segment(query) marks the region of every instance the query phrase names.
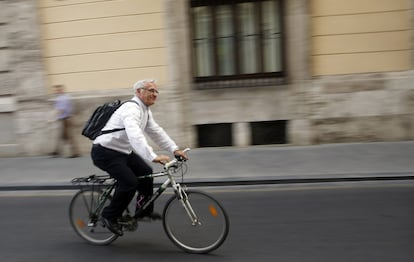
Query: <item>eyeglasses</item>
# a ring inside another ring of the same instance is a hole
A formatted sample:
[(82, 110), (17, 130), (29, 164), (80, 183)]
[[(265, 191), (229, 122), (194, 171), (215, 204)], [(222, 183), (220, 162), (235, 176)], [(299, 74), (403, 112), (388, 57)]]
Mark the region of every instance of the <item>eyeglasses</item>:
[(153, 94), (159, 94), (159, 91), (157, 89), (151, 88), (140, 88), (147, 91)]

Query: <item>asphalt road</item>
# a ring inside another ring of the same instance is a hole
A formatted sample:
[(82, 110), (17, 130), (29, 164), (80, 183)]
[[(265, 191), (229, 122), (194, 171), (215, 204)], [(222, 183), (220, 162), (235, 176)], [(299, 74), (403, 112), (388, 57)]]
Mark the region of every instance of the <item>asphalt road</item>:
[[(43, 195), (20, 192), (16, 194), (4, 193), (0, 195), (0, 247), (1, 261), (9, 262), (32, 261), (101, 261), (172, 261), (280, 261), (330, 261), (377, 261), (414, 261), (414, 181), (399, 181), (397, 182), (367, 182), (334, 184), (290, 185), (219, 188), (207, 188), (203, 189), (219, 199), (228, 212), (231, 223), (229, 237), (222, 247), (208, 255), (193, 255), (184, 253), (171, 244), (163, 231), (161, 223), (141, 223), (138, 231), (126, 235), (109, 246), (99, 247), (87, 244), (74, 233), (69, 224), (67, 211), (72, 192), (48, 192)], [(162, 197), (156, 209), (159, 209), (166, 197)]]

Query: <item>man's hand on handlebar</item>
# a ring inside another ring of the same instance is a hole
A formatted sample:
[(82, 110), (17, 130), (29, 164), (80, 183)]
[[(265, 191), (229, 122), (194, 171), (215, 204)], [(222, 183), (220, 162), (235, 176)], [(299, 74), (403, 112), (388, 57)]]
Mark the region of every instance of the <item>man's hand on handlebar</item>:
[(157, 157), (153, 159), (154, 164), (155, 163), (159, 163), (163, 165), (167, 163), (171, 160), (169, 156), (163, 155), (158, 155)]
[[(175, 156), (177, 160), (181, 161), (188, 160), (188, 155), (187, 157), (186, 152), (190, 150), (189, 148), (182, 150), (178, 150), (174, 151), (174, 156)], [(171, 161), (170, 157), (165, 155), (159, 155), (152, 161), (155, 163), (159, 163), (163, 165), (164, 165), (170, 161)]]
[(188, 157), (185, 152), (187, 151), (185, 150), (177, 150), (175, 151), (174, 152), (174, 156), (179, 160), (188, 160)]

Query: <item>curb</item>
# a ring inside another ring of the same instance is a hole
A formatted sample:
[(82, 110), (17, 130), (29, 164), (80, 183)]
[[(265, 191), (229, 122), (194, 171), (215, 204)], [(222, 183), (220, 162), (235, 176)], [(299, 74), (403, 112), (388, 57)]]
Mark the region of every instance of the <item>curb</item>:
[[(407, 175), (397, 175), (367, 176), (347, 176), (306, 178), (276, 179), (267, 179), (245, 180), (234, 180), (212, 181), (190, 181), (182, 183), (189, 187), (206, 187), (237, 186), (260, 185), (294, 184), (330, 183), (345, 182), (357, 182), (380, 181), (391, 181), (414, 180), (414, 173), (407, 173)], [(81, 188), (88, 187), (88, 185), (83, 186), (68, 184), (54, 184), (52, 185), (22, 185), (0, 186), (0, 192), (5, 191), (27, 191), (34, 190), (38, 191), (49, 190), (76, 190)], [(154, 183), (154, 187), (159, 187), (162, 183)]]

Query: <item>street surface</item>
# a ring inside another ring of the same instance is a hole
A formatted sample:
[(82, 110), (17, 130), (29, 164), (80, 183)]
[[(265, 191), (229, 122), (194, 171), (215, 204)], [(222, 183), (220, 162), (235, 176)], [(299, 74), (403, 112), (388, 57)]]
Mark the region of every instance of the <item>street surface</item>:
[[(227, 210), (231, 223), (229, 237), (222, 247), (208, 255), (193, 255), (184, 253), (173, 245), (164, 233), (160, 222), (150, 223), (141, 223), (138, 231), (127, 234), (110, 245), (102, 247), (89, 245), (77, 236), (70, 226), (68, 219), (68, 206), (73, 192), (54, 191), (36, 192), (1, 192), (0, 197), (0, 228), (1, 232), (0, 245), (1, 261), (9, 262), (40, 261), (80, 262), (87, 261), (111, 262), (116, 261), (198, 261), (257, 261), (328, 262), (335, 261), (358, 262), (375, 261), (414, 262), (414, 180), (401, 180), (403, 181), (309, 184), (208, 188), (202, 188), (221, 202)], [(167, 197), (163, 195), (155, 208), (160, 211)]]

